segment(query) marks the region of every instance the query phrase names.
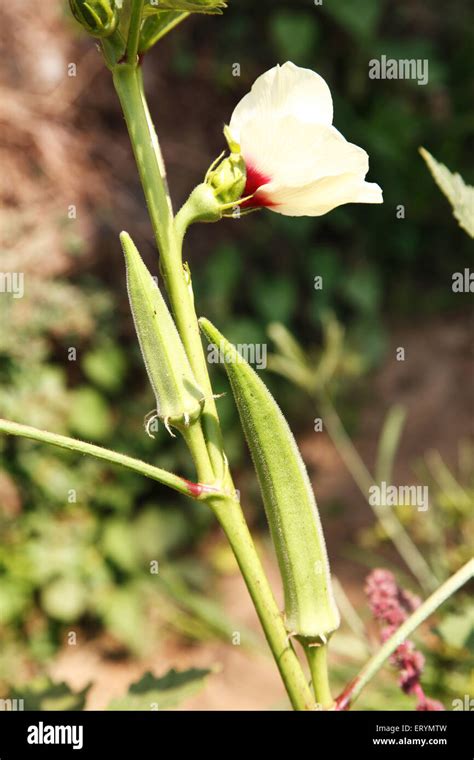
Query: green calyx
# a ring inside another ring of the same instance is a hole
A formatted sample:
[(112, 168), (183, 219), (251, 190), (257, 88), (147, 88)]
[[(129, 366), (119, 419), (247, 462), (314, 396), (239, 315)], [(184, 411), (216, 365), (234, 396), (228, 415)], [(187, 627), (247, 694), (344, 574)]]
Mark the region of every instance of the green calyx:
[(194, 189), (176, 216), (175, 221), (176, 231), (179, 238), (183, 239), (187, 229), (191, 224), (198, 222), (216, 222), (223, 218), (223, 216), (232, 216), (232, 210), (238, 206), (242, 191), (236, 186), (233, 198), (232, 188), (227, 188), (225, 192), (221, 195), (218, 189), (207, 182), (203, 182)]
[(117, 27), (119, 15), (115, 0), (69, 0), (70, 8), (72, 13), (76, 19), (90, 35), (100, 38), (107, 37), (113, 34)]
[(176, 220), (177, 232), (183, 237), (189, 225), (195, 222), (212, 222), (220, 220), (224, 216), (233, 216), (235, 210), (246, 198), (242, 197), (246, 183), (246, 169), (245, 162), (240, 151), (240, 146), (233, 140), (227, 127), (225, 127), (224, 132), (231, 153), (226, 157), (222, 154), (212, 163), (205, 176), (204, 181), (195, 188), (177, 215)]
[(221, 205), (216, 198), (212, 189), (207, 183), (201, 183), (194, 189), (185, 203), (176, 216), (175, 224), (180, 235), (183, 236), (188, 226), (195, 222), (214, 222), (220, 220), (222, 217)]

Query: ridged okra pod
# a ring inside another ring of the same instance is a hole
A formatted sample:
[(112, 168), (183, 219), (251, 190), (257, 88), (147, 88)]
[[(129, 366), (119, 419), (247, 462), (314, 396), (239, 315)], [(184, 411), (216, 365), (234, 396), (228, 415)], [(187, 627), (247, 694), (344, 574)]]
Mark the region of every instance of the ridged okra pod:
[(200, 416), (204, 401), (204, 395), (196, 381), (183, 345), (172, 317), (155, 281), (142, 260), (138, 251), (128, 233), (122, 232), (120, 237), (126, 261), (128, 295), (135, 326), (143, 358), (156, 401), (156, 417), (160, 418), (169, 431), (170, 426), (180, 428), (187, 427)]
[(328, 559), (320, 518), (308, 474), (292, 433), (278, 406), (263, 382), (230, 342), (207, 320), (201, 319), (200, 324), (208, 339), (220, 349), (257, 474), (272, 538), (275, 548), (283, 583), (285, 600), (285, 624), (290, 633), (317, 644), (326, 641), (329, 635), (339, 626), (340, 618), (333, 596)]

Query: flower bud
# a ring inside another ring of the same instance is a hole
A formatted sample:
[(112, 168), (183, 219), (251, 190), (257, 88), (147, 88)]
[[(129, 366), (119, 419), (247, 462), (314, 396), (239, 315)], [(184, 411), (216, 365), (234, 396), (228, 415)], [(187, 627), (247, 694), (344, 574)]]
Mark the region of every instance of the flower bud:
[(122, 232), (120, 237), (126, 260), (128, 293), (131, 309), (140, 346), (150, 382), (156, 398), (156, 414), (148, 420), (147, 427), (155, 417), (161, 419), (170, 433), (170, 426), (180, 428), (187, 427), (200, 416), (204, 403), (204, 395), (196, 381), (182, 342), (174, 322), (159, 289), (140, 256), (133, 242), (127, 233)]
[(225, 0), (146, 0), (144, 11), (145, 16), (164, 11), (170, 11), (193, 12), (211, 14), (221, 14), (223, 9), (227, 7)]
[(93, 36), (101, 38), (110, 36), (115, 31), (118, 21), (118, 11), (116, 5), (115, 0), (69, 0), (71, 11), (74, 16), (87, 32)]

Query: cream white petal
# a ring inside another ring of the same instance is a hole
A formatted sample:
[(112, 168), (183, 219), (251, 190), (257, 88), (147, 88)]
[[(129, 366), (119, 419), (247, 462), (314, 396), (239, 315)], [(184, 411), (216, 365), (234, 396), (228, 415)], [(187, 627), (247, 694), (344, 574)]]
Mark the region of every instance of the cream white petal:
[(251, 90), (235, 108), (229, 126), (231, 134), (240, 145), (248, 173), (247, 193), (255, 192), (255, 205), (267, 205), (276, 212), (288, 215), (322, 215), (340, 205), (353, 202), (364, 203), (383, 203), (381, 188), (377, 184), (364, 182), (370, 164), (365, 150), (349, 142), (332, 125), (332, 99), (328, 86), (317, 73), (288, 63), (275, 67), (258, 78)]
[(350, 203), (383, 203), (382, 189), (375, 183), (367, 183), (359, 176), (352, 174), (342, 174), (337, 176), (325, 177), (307, 185), (296, 187), (290, 187), (273, 183), (266, 184), (261, 190), (272, 204), (269, 208), (275, 212), (290, 216), (319, 216), (327, 213), (338, 206)]
[(332, 124), (333, 110), (332, 97), (328, 86), (323, 78), (311, 70), (295, 66), (291, 61), (282, 66), (278, 65), (258, 77), (248, 94), (243, 97), (233, 112), (229, 126), (233, 136), (239, 143), (242, 131), (247, 122), (256, 116), (268, 125), (269, 121), (291, 115), (303, 122), (328, 125)]
[(350, 173), (365, 177), (368, 170), (368, 155), (363, 149), (347, 141), (334, 127), (317, 124), (308, 124), (293, 116), (287, 116), (274, 120), (271, 124), (265, 123), (255, 116), (244, 125), (240, 138), (242, 154), (246, 163), (271, 181), (282, 185), (294, 187), (307, 184), (324, 177)]

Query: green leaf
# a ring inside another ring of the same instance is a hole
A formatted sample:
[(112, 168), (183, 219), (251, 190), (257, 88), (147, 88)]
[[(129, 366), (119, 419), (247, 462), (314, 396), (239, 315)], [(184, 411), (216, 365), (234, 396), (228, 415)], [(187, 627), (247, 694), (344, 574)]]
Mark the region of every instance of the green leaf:
[(144, 53), (149, 49), (164, 36), (190, 15), (188, 12), (174, 11), (164, 11), (150, 16), (144, 20), (140, 35), (139, 52)]
[(207, 337), (222, 353), (243, 428), (255, 466), (285, 591), (285, 622), (289, 631), (310, 639), (322, 641), (339, 626), (339, 616), (332, 592), (328, 561), (322, 528), (314, 496), (307, 472), (293, 436), (278, 406), (262, 381), (235, 349), (207, 319), (201, 319), (200, 324)]
[(92, 684), (88, 684), (84, 689), (79, 692), (73, 692), (65, 682), (53, 683), (50, 679), (41, 677), (32, 683), (15, 690), (10, 694), (10, 698), (24, 699), (24, 709), (30, 711), (79, 711), (84, 709), (87, 696)]
[(404, 407), (400, 405), (394, 405), (388, 410), (380, 436), (377, 451), (377, 457), (375, 469), (375, 479), (378, 484), (383, 481), (390, 483), (392, 479), (393, 466), (403, 430), (406, 418), (406, 411)]
[(149, 561), (159, 557), (163, 557), (184, 546), (193, 534), (193, 527), (188, 516), (175, 509), (157, 509), (157, 504), (148, 506), (145, 505), (133, 524), (133, 541), (143, 561)]
[(59, 459), (48, 452), (35, 448), (25, 451), (22, 461), (24, 470), (35, 484), (41, 489), (43, 495), (54, 503), (58, 503), (63, 504), (65, 495), (71, 487), (71, 479), (73, 476), (73, 467), (69, 466), (66, 461)]
[(457, 173), (452, 173), (446, 166), (438, 162), (425, 148), (420, 148), (419, 151), (427, 164), (430, 171), (436, 183), (450, 202), (453, 208), (453, 213), (461, 228), (472, 238), (474, 237), (474, 187), (465, 183), (462, 177)]
[(265, 321), (269, 321), (274, 320), (284, 322), (290, 321), (294, 312), (297, 300), (297, 295), (295, 282), (287, 277), (282, 276), (271, 278), (267, 276), (258, 278), (252, 286), (253, 299), (257, 310)]
[(236, 245), (224, 242), (217, 247), (206, 266), (200, 278), (198, 292), (202, 291), (210, 305), (214, 313), (218, 312), (223, 318), (232, 310), (233, 302), (236, 296), (236, 285), (240, 280), (243, 268), (242, 259)]
[(137, 656), (142, 656), (146, 651), (149, 641), (150, 634), (149, 621), (146, 617), (143, 595), (137, 585), (131, 583), (124, 586), (97, 589), (97, 595), (95, 599), (96, 605), (106, 626), (116, 639), (121, 642)]
[(284, 60), (288, 59), (299, 65), (308, 64), (311, 60), (311, 56), (318, 38), (318, 31), (317, 22), (313, 13), (301, 13), (297, 14), (292, 10), (279, 10), (270, 17), (270, 35), (273, 41), (279, 57)]
[(356, 3), (351, 0), (330, 0), (324, 3), (323, 8), (342, 26), (353, 36), (362, 41), (373, 36), (379, 19), (383, 10), (384, 3), (379, 0), (358, 0)]
[(451, 614), (444, 618), (441, 623), (437, 626), (437, 630), (447, 644), (457, 648), (472, 648), (474, 641), (474, 604), (469, 604), (462, 612)]
[(131, 538), (130, 525), (126, 522), (119, 519), (113, 519), (106, 522), (104, 528), (101, 545), (105, 556), (110, 559), (122, 570), (128, 572), (132, 572), (136, 570), (139, 565), (139, 560), (137, 548), (135, 542)]
[(344, 293), (347, 299), (356, 309), (365, 314), (373, 314), (379, 309), (381, 291), (379, 277), (376, 271), (367, 267), (361, 267), (354, 270), (345, 282)]
[[(230, 641), (236, 630), (236, 621), (228, 617), (221, 605), (212, 599), (199, 593), (195, 588), (190, 588), (179, 574), (171, 570), (168, 566), (164, 571), (160, 572), (160, 581), (164, 590), (189, 616), (191, 620), (191, 624), (197, 620), (206, 638), (210, 635), (216, 635), (226, 642)], [(261, 641), (253, 631), (239, 624), (238, 629), (241, 640), (241, 645), (256, 650), (261, 650)]]
[(258, 322), (250, 317), (232, 317), (226, 324), (226, 331), (232, 341), (237, 344), (261, 343), (265, 341), (265, 334)]
[(127, 362), (124, 352), (116, 345), (112, 343), (102, 343), (86, 354), (83, 359), (82, 364), (82, 368), (89, 380), (107, 392), (114, 392), (119, 390), (122, 384), (125, 375)]
[(152, 710), (166, 710), (176, 706), (202, 689), (211, 670), (193, 668), (182, 672), (171, 669), (164, 677), (156, 677), (150, 672), (146, 673), (139, 681), (131, 685), (126, 696), (114, 700), (108, 705), (108, 710), (135, 710), (139, 711)]
[(1, 620), (2, 626), (6, 626), (17, 618), (21, 616), (30, 604), (30, 597), (27, 589), (26, 584), (18, 583), (13, 579), (3, 576), (0, 580), (0, 600)]
[(304, 363), (306, 360), (306, 356), (301, 346), (286, 326), (277, 322), (273, 322), (268, 327), (267, 331), (270, 337), (275, 344), (280, 354), (289, 360), (299, 363)]
[(86, 386), (77, 389), (71, 393), (70, 420), (70, 426), (75, 432), (84, 437), (96, 441), (106, 439), (110, 434), (112, 430), (112, 417), (108, 406), (102, 395), (92, 388)]
[[(431, 88), (447, 83), (448, 73), (446, 69), (446, 59), (441, 57), (439, 47), (435, 42), (424, 37), (417, 37), (411, 36), (404, 39), (397, 37), (378, 37), (371, 47), (371, 58), (380, 58), (383, 54), (387, 60), (392, 59), (399, 61), (411, 61), (418, 62), (429, 61), (429, 71), (428, 80), (424, 86)], [(417, 70), (415, 76), (403, 80), (403, 86), (417, 88), (419, 75), (423, 73), (423, 68), (419, 74)], [(402, 114), (397, 114), (397, 123), (401, 125)]]
[(42, 607), (49, 616), (57, 620), (65, 622), (77, 620), (86, 610), (88, 600), (87, 591), (84, 585), (78, 580), (65, 578), (60, 578), (51, 583), (43, 589), (41, 595)]
[(223, 10), (227, 7), (225, 0), (146, 0), (144, 7), (144, 16), (160, 15), (165, 11), (177, 11), (194, 12), (208, 14), (222, 14)]

